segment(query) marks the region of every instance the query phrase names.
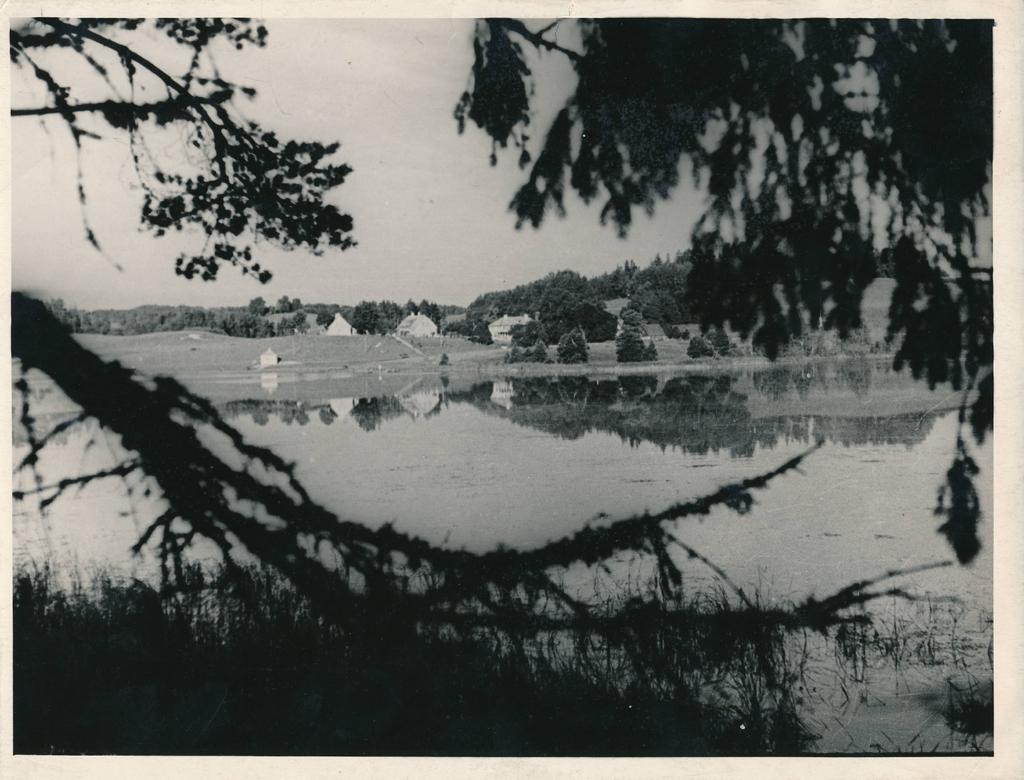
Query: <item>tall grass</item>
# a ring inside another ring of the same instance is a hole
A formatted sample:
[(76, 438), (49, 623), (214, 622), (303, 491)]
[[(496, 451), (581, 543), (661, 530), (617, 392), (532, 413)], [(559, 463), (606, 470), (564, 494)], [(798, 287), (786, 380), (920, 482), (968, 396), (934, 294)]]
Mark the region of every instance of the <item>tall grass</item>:
[[(187, 568), (185, 587), (164, 595), (145, 583), (102, 572), (62, 580), (51, 567), (18, 570), (14, 590), (14, 746), (18, 753), (460, 755), (694, 755), (795, 754), (814, 750), (817, 733), (806, 709), (808, 652), (806, 636), (765, 619), (756, 593), (750, 606), (738, 609), (722, 590), (697, 594), (667, 610), (663, 603), (625, 592), (614, 597), (632, 603), (614, 630), (589, 631), (585, 627), (513, 631), (496, 624), (421, 623), (398, 602), (368, 611), (362, 622), (344, 627), (324, 619), (317, 607), (271, 569), (252, 567), (239, 570)], [(838, 659), (847, 664), (869, 650), (879, 659), (893, 638), (841, 625), (833, 638)], [(974, 745), (984, 748), (985, 703), (966, 693), (950, 699), (949, 726), (973, 735)]]
[(50, 567), (18, 571), (15, 581), (15, 748), (18, 753), (103, 753), (672, 755), (730, 753), (794, 753), (806, 750), (813, 738), (800, 721), (792, 695), (790, 660), (782, 651), (780, 629), (743, 629), (731, 619), (725, 598), (697, 598), (681, 610), (696, 620), (660, 621), (656, 610), (639, 611), (614, 639), (587, 631), (537, 631), (526, 636), (484, 626), (421, 625), (394, 609), (353, 630), (325, 622), (307, 600), (271, 570), (250, 567), (239, 572), (188, 570), (188, 587), (167, 598), (140, 581), (120, 579), (103, 572), (62, 585)]

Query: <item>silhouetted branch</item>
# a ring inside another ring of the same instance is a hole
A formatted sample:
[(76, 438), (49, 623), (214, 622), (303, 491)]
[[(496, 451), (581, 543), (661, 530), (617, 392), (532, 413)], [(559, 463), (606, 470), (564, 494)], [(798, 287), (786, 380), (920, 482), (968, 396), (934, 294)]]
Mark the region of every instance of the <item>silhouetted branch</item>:
[(118, 54), (122, 59), (139, 65), (157, 78), (171, 91), (178, 94), (194, 108), (202, 120), (213, 132), (218, 155), (222, 154), (227, 142), (224, 136), (224, 127), (213, 120), (202, 101), (197, 100), (189, 90), (152, 62), (130, 48), (115, 41), (82, 25), (75, 26), (53, 18), (37, 17), (36, 21), (54, 28), (58, 32), (92, 41)]
[(122, 116), (131, 116), (138, 120), (144, 119), (149, 116), (169, 112), (195, 101), (203, 104), (216, 105), (225, 102), (230, 96), (225, 92), (220, 92), (209, 97), (193, 96), (191, 100), (185, 101), (180, 98), (175, 98), (147, 103), (138, 103), (116, 100), (110, 100), (61, 106), (48, 106), (33, 108), (17, 108), (11, 110), (11, 117), (38, 116), (71, 113), (98, 112), (107, 117)]
[(580, 53), (564, 47), (543, 37), (543, 34), (553, 27), (557, 22), (550, 24), (535, 32), (530, 30), (522, 21), (511, 19), (501, 19), (491, 22), (504, 28), (510, 32), (517, 34), (537, 47), (561, 53), (574, 62), (580, 61), (582, 57)]

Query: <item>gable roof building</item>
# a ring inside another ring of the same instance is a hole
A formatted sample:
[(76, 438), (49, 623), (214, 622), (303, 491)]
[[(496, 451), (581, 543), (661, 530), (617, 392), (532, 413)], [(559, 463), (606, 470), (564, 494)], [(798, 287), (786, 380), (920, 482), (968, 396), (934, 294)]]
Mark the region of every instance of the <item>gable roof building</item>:
[(261, 368), (275, 366), (279, 363), (279, 356), (271, 349), (269, 348), (260, 355), (260, 364)]
[(512, 336), (511, 332), (512, 328), (518, 325), (526, 325), (534, 320), (528, 315), (519, 315), (515, 316), (505, 315), (496, 320), (492, 321), (488, 326), (492, 339), (495, 343), (502, 344), (509, 344), (512, 340)]
[(332, 322), (327, 327), (325, 331), (325, 335), (332, 336), (349, 336), (356, 335), (356, 330), (340, 313), (336, 313)]
[(437, 327), (433, 321), (424, 315), (420, 314), (410, 314), (402, 320), (396, 329), (396, 333), (401, 336), (422, 337), (430, 337), (438, 335)]

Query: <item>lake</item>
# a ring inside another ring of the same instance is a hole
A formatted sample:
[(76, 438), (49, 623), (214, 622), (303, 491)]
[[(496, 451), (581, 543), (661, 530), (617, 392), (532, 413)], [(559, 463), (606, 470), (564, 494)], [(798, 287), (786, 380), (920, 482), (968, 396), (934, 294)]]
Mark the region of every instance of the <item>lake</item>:
[[(566, 377), (401, 376), (330, 373), (203, 376), (190, 380), (191, 388), (214, 399), (223, 417), (251, 440), (296, 463), (296, 474), (314, 499), (342, 517), (377, 526), (387, 522), (436, 544), (482, 552), (497, 545), (526, 549), (573, 532), (586, 523), (602, 523), (713, 492), (722, 485), (764, 473), (820, 441), (824, 443), (798, 470), (774, 481), (746, 516), (719, 507), (705, 517), (680, 520), (677, 535), (743, 587), (769, 602), (826, 595), (857, 579), (953, 558), (934, 513), (938, 491), (953, 456), (960, 394), (930, 389), (878, 360), (854, 359), (675, 375)], [(883, 721), (894, 744), (911, 749), (921, 733), (944, 734), (943, 722), (927, 707), (956, 674), (991, 680), (991, 662), (984, 659), (991, 633), (992, 575), (992, 438), (972, 452), (981, 470), (976, 484), (983, 513), (982, 551), (974, 562), (895, 579), (893, 583), (926, 598), (920, 603), (886, 599), (872, 606), (886, 620), (920, 624), (924, 611), (968, 637), (953, 657), (918, 672), (876, 670), (865, 698), (846, 710), (839, 728), (823, 715), (821, 750), (870, 750), (869, 731)], [(152, 562), (129, 555), (129, 548), (161, 502), (108, 479), (61, 500), (42, 518), (29, 501), (15, 507), (15, 562), (64, 561), (83, 569), (112, 565), (136, 576), (148, 576)], [(82, 473), (116, 463), (118, 443), (87, 427), (72, 429), (49, 448), (38, 466), (41, 476)], [(57, 394), (36, 382), (37, 419), (51, 423), (70, 416)], [(720, 578), (696, 558), (683, 564), (686, 587), (713, 588)], [(21, 474), (15, 487), (32, 488), (31, 475)], [(24, 432), (15, 432), (15, 455), (24, 448)], [(953, 612), (942, 598), (959, 598)]]

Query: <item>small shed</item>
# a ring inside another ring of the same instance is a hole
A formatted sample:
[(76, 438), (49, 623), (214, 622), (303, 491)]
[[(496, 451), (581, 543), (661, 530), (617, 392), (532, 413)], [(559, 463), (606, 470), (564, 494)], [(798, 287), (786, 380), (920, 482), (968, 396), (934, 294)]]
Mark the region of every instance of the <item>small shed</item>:
[(271, 349), (269, 348), (260, 355), (260, 367), (263, 368), (275, 366), (280, 362), (280, 357)]

